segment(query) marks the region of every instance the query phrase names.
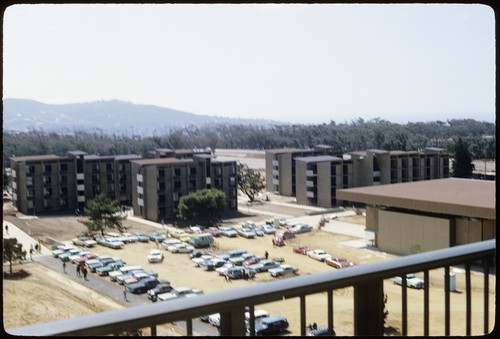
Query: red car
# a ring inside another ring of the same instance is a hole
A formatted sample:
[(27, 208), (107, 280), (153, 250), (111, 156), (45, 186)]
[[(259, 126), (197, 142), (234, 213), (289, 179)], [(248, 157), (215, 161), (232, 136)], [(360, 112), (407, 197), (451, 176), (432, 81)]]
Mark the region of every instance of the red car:
[(242, 264), (243, 266), (247, 266), (258, 263), (262, 258), (261, 258), (257, 256), (253, 255), (245, 259)]
[(330, 266), (335, 267), (333, 268), (340, 269), (345, 268), (353, 266), (353, 263), (348, 261), (347, 260), (346, 258), (339, 256), (335, 256), (337, 257), (332, 257), (329, 259), (325, 259), (325, 263)]
[(307, 253), (310, 249), (308, 247), (301, 245), (293, 247), (293, 252), (301, 254), (306, 255)]
[(205, 231), (208, 233), (212, 234), (213, 237), (220, 237), (221, 233), (220, 235), (220, 230), (216, 227), (208, 227)]

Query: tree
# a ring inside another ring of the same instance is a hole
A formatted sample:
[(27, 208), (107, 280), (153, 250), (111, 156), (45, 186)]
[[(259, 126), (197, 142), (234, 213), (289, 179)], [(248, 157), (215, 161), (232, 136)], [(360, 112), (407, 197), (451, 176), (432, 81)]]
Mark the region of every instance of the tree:
[(217, 221), (222, 215), (225, 209), (226, 201), (226, 196), (223, 191), (215, 189), (201, 189), (181, 197), (179, 203), (179, 217), (203, 224), (207, 223), (210, 224)]
[(457, 142), (454, 147), (454, 159), (452, 167), (453, 169), (453, 176), (460, 178), (471, 178), (474, 167), (472, 163), (472, 158), (471, 154), (469, 150), (469, 145), (465, 142), (459, 137)]
[(238, 188), (246, 195), (247, 195), (251, 202), (255, 201), (255, 196), (262, 190), (266, 188), (265, 183), (261, 173), (250, 168), (248, 165), (238, 162), (237, 166)]
[(27, 252), (22, 248), (22, 244), (18, 243), (17, 238), (3, 238), (3, 258), (4, 262), (9, 261), (10, 269), (10, 274), (12, 274), (12, 265), (14, 261), (21, 260), (25, 260)]
[(94, 198), (86, 203), (85, 209), (85, 213), (89, 220), (77, 220), (88, 228), (88, 233), (92, 235), (98, 232), (100, 232), (102, 236), (107, 229), (117, 229), (121, 232), (125, 230), (124, 226), (122, 225), (122, 221), (126, 219), (126, 216), (121, 215), (118, 201), (109, 199), (103, 192)]

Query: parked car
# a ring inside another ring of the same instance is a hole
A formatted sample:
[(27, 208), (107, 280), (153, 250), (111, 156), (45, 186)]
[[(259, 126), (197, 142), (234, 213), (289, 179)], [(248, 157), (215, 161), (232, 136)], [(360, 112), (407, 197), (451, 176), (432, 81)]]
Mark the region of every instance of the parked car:
[(204, 228), (201, 226), (198, 225), (194, 226), (190, 226), (186, 228), (185, 232), (192, 234), (190, 233), (198, 234), (205, 233)]
[(163, 240), (161, 243), (161, 244), (164, 248), (168, 250), (168, 247), (177, 244), (182, 244), (183, 242), (179, 239), (174, 238), (176, 239), (168, 238), (170, 239)]
[(251, 279), (255, 276), (256, 272), (252, 269), (248, 267), (236, 266), (228, 268), (228, 269), (226, 274), (228, 278), (232, 280), (239, 279), (246, 279), (250, 278)]
[(150, 238), (146, 234), (142, 233), (135, 233), (135, 235), (138, 239), (139, 242), (149, 242)]
[(188, 242), (190, 238), (190, 234), (187, 233), (183, 230), (179, 229), (175, 229), (168, 232), (171, 237), (176, 238), (184, 242)]
[(304, 233), (309, 232), (313, 229), (312, 228), (310, 225), (302, 223), (298, 223), (300, 224), (295, 224), (290, 227), (291, 231), (297, 233)]
[[(420, 289), (424, 287), (424, 280), (417, 278), (414, 273), (409, 273), (407, 274), (406, 275), (406, 285), (411, 288)], [(396, 276), (391, 279), (395, 285), (396, 284), (401, 285), (402, 283), (402, 279), (400, 276)]]
[(167, 238), (162, 234), (158, 232), (151, 232), (149, 233), (148, 234), (149, 240), (156, 242), (157, 240), (160, 243)]
[(248, 253), (246, 252), (248, 251), (241, 249), (233, 249), (235, 250), (230, 250), (224, 253), (217, 256), (219, 258), (226, 260), (233, 258), (240, 257)]
[(262, 319), (255, 324), (255, 335), (259, 335), (276, 334), (282, 332), (290, 326), (287, 320), (284, 316), (269, 316)]
[(99, 275), (105, 276), (109, 274), (110, 272), (118, 270), (121, 267), (125, 266), (126, 263), (120, 260), (120, 261), (113, 262), (108, 264), (104, 266), (98, 267), (95, 270), (95, 272)]
[(306, 336), (335, 336), (336, 334), (334, 330), (333, 329), (331, 335), (327, 326), (318, 326), (314, 323), (313, 325), (309, 325), (306, 334)]
[(257, 272), (257, 273), (264, 272), (268, 271), (269, 269), (276, 268), (280, 266), (280, 263), (269, 259), (263, 259), (258, 262), (258, 263), (251, 265), (247, 266), (249, 268)]
[(90, 247), (94, 247), (97, 243), (96, 241), (91, 238), (86, 236), (83, 236), (78, 238), (72, 239), (72, 243), (77, 246)]
[(293, 252), (301, 254), (306, 255), (309, 250), (310, 252), (310, 249), (306, 246), (302, 245), (298, 245), (298, 246), (293, 247)]
[[(258, 309), (254, 311), (254, 319), (255, 323), (256, 323), (262, 319), (270, 316), (270, 313), (267, 311), (262, 309)], [(246, 311), (248, 312), (245, 312), (245, 321), (247, 332), (249, 332), (250, 318), (250, 312)]]
[(125, 243), (131, 243), (139, 241), (138, 237), (135, 234), (126, 232), (124, 233), (122, 233), (122, 238)]
[(131, 284), (127, 284), (126, 287), (127, 291), (136, 294), (140, 294), (145, 293), (159, 284), (158, 280), (154, 278), (145, 278), (140, 280), (136, 283)]
[[(275, 227), (282, 227), (289, 224), (286, 218), (282, 217), (277, 217), (279, 218), (274, 218), (267, 220), (266, 223)], [(275, 220), (277, 219), (278, 221), (278, 222), (275, 226)]]
[(146, 292), (148, 296), (148, 300), (149, 299), (153, 301), (157, 301), (157, 296), (158, 294), (167, 293), (171, 291), (172, 287), (169, 281), (165, 280), (159, 280), (159, 282), (154, 288), (150, 289)]
[(208, 227), (206, 230), (206, 232), (212, 234), (213, 237), (220, 237), (221, 235), (219, 228), (215, 227)]
[(243, 228), (238, 228), (237, 231), (238, 235), (239, 235), (245, 238), (250, 239), (255, 238), (256, 234), (255, 233), (252, 229), (248, 228), (241, 227)]
[(191, 245), (186, 243), (182, 243), (178, 244), (172, 245), (167, 248), (170, 252), (175, 253), (188, 253), (192, 252), (195, 248)]
[(219, 327), (220, 325), (220, 313), (214, 313), (216, 314), (211, 314), (208, 316), (208, 320), (209, 324), (215, 327)]
[(186, 287), (180, 287), (178, 288), (173, 288), (170, 292), (159, 294), (157, 295), (157, 299), (161, 301), (171, 300), (174, 299), (184, 297), (188, 297), (195, 296), (201, 294), (203, 294), (203, 291), (199, 289)]
[(147, 259), (149, 263), (161, 263), (164, 259), (164, 255), (162, 251), (158, 249), (154, 249), (150, 250), (147, 256)]
[(308, 251), (307, 254), (310, 258), (324, 262), (326, 258), (327, 259), (330, 259), (331, 257), (332, 256), (324, 251), (325, 250), (320, 249), (316, 249), (314, 250)]
[(200, 263), (201, 263), (208, 260), (214, 259), (214, 256), (210, 254), (203, 254), (203, 255), (199, 257), (191, 258), (191, 262), (192, 261), (194, 266), (196, 267), (200, 267)]
[(209, 271), (213, 271), (228, 263), (225, 260), (217, 258), (213, 258), (201, 262), (198, 264), (201, 269), (204, 270)]
[(243, 267), (244, 266), (247, 266), (255, 264), (259, 262), (262, 258), (258, 256), (254, 255), (251, 255), (242, 262)]
[(345, 257), (340, 256), (337, 256), (333, 257), (325, 259), (325, 263), (330, 266), (335, 267), (333, 268), (339, 269), (351, 267), (353, 266), (353, 263), (348, 261)]
[(268, 271), (272, 277), (277, 277), (291, 275), (297, 275), (299, 269), (290, 265), (283, 264), (276, 268), (270, 269)]
[(263, 225), (262, 224), (262, 229), (265, 234), (274, 234), (276, 233), (276, 229), (271, 225), (267, 224)]
[(283, 246), (285, 245), (285, 241), (287, 240), (295, 237), (295, 234), (289, 230), (281, 230), (275, 233), (272, 241), (273, 245), (278, 246)]
[(238, 233), (234, 229), (233, 227), (225, 226), (220, 226), (219, 229), (221, 235), (228, 237), (237, 237), (238, 235)]

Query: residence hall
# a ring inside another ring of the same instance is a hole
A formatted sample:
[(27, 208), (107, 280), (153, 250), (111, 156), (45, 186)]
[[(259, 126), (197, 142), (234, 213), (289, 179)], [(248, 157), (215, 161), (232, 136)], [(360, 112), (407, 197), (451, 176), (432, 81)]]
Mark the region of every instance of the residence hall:
[(311, 149), (278, 149), (266, 150), (265, 156), (266, 168), (267, 190), (286, 196), (295, 196), (298, 204), (329, 208), (348, 205), (348, 203), (339, 198), (336, 193), (337, 189), (391, 184), (445, 178), (449, 178), (449, 155), (441, 148), (427, 148), (421, 151), (390, 151), (373, 149), (346, 153), (334, 152), (331, 146), (319, 145)]
[(341, 189), (337, 191), (338, 198), (359, 205), (366, 205), (366, 227), (367, 235), (372, 235), (376, 245), (380, 250), (399, 255), (404, 255), (428, 251), (492, 239), (496, 238), (495, 182), (480, 180), (452, 178), (346, 189)]
[(131, 161), (132, 168), (133, 210), (135, 215), (151, 221), (160, 221), (175, 218), (178, 214), (178, 205), (182, 196), (201, 189), (218, 189), (224, 192), (226, 196), (226, 211), (238, 209), (237, 197), (237, 178), (236, 161), (221, 161), (212, 158), (210, 154), (203, 152), (193, 154), (189, 157), (180, 158), (169, 156), (169, 152), (157, 151), (163, 156), (150, 159), (139, 159)]

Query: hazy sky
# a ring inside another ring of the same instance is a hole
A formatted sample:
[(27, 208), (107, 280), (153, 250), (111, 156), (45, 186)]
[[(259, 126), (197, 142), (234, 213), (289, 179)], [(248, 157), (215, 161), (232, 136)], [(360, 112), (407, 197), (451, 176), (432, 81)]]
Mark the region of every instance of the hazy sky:
[(495, 20), (493, 11), (489, 6), (468, 4), (360, 5), (250, 5), (148, 4), (126, 5), (86, 5), (17, 5), (7, 8), (4, 15), (3, 97), (32, 99), (53, 104), (115, 99), (176, 109), (198, 114), (230, 117), (261, 118), (300, 123), (347, 122), (361, 117), (366, 120), (378, 118), (400, 123), (465, 118), (495, 122)]

